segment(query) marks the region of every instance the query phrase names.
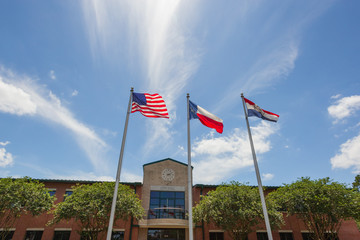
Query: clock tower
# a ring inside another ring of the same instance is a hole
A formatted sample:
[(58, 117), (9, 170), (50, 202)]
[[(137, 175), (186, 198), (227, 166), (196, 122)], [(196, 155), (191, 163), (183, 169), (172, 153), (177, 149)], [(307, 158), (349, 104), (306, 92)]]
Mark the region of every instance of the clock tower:
[[(139, 222), (140, 230), (139, 235), (139, 239), (146, 239), (149, 235), (164, 231), (180, 236), (181, 239), (186, 239), (188, 234), (188, 224), (187, 213), (189, 208), (188, 199), (188, 165), (183, 163), (169, 158), (143, 165), (144, 172), (143, 179), (143, 185), (141, 194), (142, 204), (146, 212), (146, 217)], [(168, 228), (170, 224), (173, 228)]]
[(175, 176), (175, 171), (173, 169), (169, 168), (165, 168), (165, 170), (164, 168), (161, 175), (163, 180), (167, 182), (170, 182), (174, 180)]

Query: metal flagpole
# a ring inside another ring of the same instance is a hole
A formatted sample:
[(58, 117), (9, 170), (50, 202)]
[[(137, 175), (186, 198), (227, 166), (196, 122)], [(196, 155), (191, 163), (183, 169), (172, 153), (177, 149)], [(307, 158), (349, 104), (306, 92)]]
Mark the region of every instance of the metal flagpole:
[(190, 134), (190, 126), (189, 99), (189, 92), (187, 95), (187, 130), (188, 140), (187, 138), (188, 144), (187, 143), (188, 151), (188, 201), (189, 227), (189, 240), (193, 240), (193, 229), (192, 210), (192, 178), (191, 159), (191, 153)]
[(111, 209), (110, 218), (108, 227), (107, 236), (106, 240), (111, 240), (113, 224), (114, 222), (115, 211), (117, 198), (118, 189), (120, 178), (121, 169), (124, 150), (128, 125), (128, 123), (130, 112), (130, 108), (132, 100), (133, 87), (132, 89), (131, 87), (130, 94), (129, 103), (128, 105), (126, 119), (124, 129), (122, 142), (121, 149), (118, 162), (117, 174), (116, 177), (115, 186), (112, 204)]
[(262, 186), (259, 170), (256, 157), (255, 151), (254, 147), (251, 133), (249, 124), (248, 117), (245, 106), (244, 96), (242, 92), (241, 95), (241, 96), (244, 109), (245, 117), (247, 125), (248, 133), (251, 147), (254, 165), (255, 168), (258, 185), (260, 195), (263, 211), (265, 221), (268, 237), (269, 240), (273, 240), (268, 214), (266, 206), (265, 199)]

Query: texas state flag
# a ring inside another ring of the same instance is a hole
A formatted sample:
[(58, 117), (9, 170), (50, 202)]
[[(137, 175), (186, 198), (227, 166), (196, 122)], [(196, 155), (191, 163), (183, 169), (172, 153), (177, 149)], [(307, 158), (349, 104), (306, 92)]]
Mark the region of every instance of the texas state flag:
[(215, 129), (218, 133), (222, 133), (223, 131), (223, 120), (214, 115), (201, 107), (197, 105), (189, 100), (189, 110), (190, 120), (193, 119), (199, 119), (202, 124), (210, 128), (211, 128)]
[(265, 110), (260, 108), (260, 107), (253, 102), (245, 98), (244, 98), (248, 111), (248, 116), (255, 116), (261, 118), (265, 120), (276, 122), (278, 121), (279, 115), (276, 114)]

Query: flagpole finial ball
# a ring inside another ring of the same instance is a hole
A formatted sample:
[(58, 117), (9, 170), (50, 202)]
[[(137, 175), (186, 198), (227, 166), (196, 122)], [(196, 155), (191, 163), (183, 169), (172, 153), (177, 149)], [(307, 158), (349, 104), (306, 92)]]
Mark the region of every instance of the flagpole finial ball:
[(135, 90), (133, 89), (135, 88), (131, 87), (131, 91)]

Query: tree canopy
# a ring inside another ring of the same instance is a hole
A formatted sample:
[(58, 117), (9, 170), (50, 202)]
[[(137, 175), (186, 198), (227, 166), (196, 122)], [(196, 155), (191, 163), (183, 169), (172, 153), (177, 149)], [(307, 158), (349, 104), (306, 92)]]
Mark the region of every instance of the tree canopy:
[(21, 215), (26, 214), (30, 214), (34, 216), (39, 215), (48, 211), (53, 207), (54, 197), (50, 196), (50, 195), (44, 185), (35, 180), (26, 177), (18, 179), (6, 178), (0, 179), (0, 226), (2, 226), (3, 230), (0, 235), (0, 239), (4, 239), (8, 233), (9, 228), (13, 227), (14, 223)]
[[(99, 233), (107, 230), (111, 208), (115, 183), (113, 182), (103, 182), (89, 185), (78, 185), (73, 188), (73, 193), (67, 197), (65, 201), (58, 204), (54, 210), (54, 219), (49, 223), (51, 224), (56, 223), (64, 219), (65, 220), (75, 219), (80, 226), (80, 229), (87, 229), (87, 231), (80, 234), (88, 239), (97, 240)], [(120, 219), (126, 220), (130, 217), (134, 217), (136, 219), (141, 219), (144, 214), (144, 210), (141, 205), (141, 201), (132, 189), (128, 186), (119, 184), (115, 214), (115, 220)]]
[(291, 184), (286, 184), (268, 195), (273, 199), (287, 211), (289, 215), (295, 215), (300, 218), (314, 235), (315, 239), (323, 240), (328, 239), (336, 239), (338, 231), (343, 221), (352, 218), (359, 218), (360, 214), (360, 200), (359, 193), (351, 189), (347, 188), (345, 184), (331, 181), (329, 178), (324, 178), (316, 180), (312, 180), (309, 178), (302, 178)]
[[(233, 239), (246, 239), (248, 234), (255, 230), (255, 226), (263, 222), (264, 217), (258, 188), (252, 187), (235, 182), (231, 182), (230, 184), (224, 184), (211, 191), (205, 196), (203, 196), (199, 203), (194, 207), (193, 216), (194, 222), (204, 221), (208, 223), (212, 222), (218, 227), (226, 231), (231, 235)], [(270, 221), (273, 227), (279, 227), (283, 222), (282, 214), (276, 210), (275, 202), (267, 202), (267, 205)]]
[(354, 190), (355, 188), (355, 190), (360, 192), (360, 174), (359, 174), (356, 176), (355, 177), (353, 184), (352, 183)]
[[(354, 181), (352, 185), (354, 190), (358, 192), (360, 192), (360, 174), (358, 174), (357, 176), (356, 174)], [(356, 219), (357, 226), (360, 231), (360, 219)]]

